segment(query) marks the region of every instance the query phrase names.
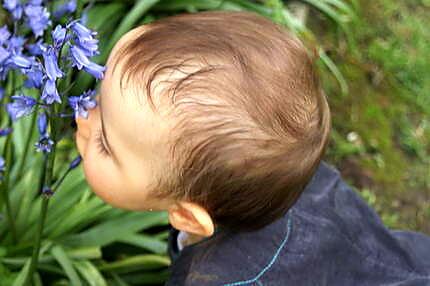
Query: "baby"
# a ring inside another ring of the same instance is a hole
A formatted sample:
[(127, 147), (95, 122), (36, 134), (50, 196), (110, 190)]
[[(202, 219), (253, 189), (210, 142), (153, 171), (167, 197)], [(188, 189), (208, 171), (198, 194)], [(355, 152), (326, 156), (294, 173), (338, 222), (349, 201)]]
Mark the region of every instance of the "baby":
[(391, 232), (384, 227), (377, 216), (340, 178), (339, 172), (321, 160), (328, 142), (331, 123), (329, 108), (317, 75), (313, 56), (298, 39), (282, 27), (255, 13), (212, 11), (168, 17), (134, 29), (122, 37), (111, 52), (97, 98), (98, 106), (90, 111), (88, 119), (77, 118), (76, 140), (88, 183), (96, 194), (113, 206), (131, 210), (167, 210), (172, 227), (169, 238), (169, 253), (173, 261), (170, 278), (166, 285), (382, 285), (395, 285), (430, 285), (430, 239), (422, 234), (407, 232)]

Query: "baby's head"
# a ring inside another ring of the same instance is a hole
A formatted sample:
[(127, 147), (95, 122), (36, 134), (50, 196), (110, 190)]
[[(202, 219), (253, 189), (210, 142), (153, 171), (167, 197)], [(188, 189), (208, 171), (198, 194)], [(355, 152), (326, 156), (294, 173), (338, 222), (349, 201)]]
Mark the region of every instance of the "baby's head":
[(132, 30), (122, 37), (115, 46), (108, 59), (105, 77), (101, 83), (97, 108), (91, 110), (88, 119), (78, 119), (77, 146), (83, 158), (84, 171), (88, 182), (97, 195), (114, 206), (135, 210), (168, 210), (170, 223), (178, 229), (204, 236), (212, 235), (215, 225), (235, 231), (258, 229), (283, 215), (297, 199), (316, 170), (327, 145), (331, 122), (328, 104), (320, 86), (313, 60), (299, 40), (284, 28), (255, 13), (211, 11), (168, 17)]

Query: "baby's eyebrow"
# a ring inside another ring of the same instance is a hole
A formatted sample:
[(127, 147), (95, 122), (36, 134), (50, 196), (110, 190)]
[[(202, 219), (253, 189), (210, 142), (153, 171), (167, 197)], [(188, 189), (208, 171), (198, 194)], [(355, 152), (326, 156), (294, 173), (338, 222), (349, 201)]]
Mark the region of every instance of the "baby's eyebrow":
[(102, 128), (102, 136), (109, 150), (112, 155), (113, 159), (117, 162), (118, 165), (120, 165), (119, 162), (118, 157), (109, 143), (107, 139), (102, 113), (102, 98), (103, 97), (99, 96), (99, 104), (100, 116)]

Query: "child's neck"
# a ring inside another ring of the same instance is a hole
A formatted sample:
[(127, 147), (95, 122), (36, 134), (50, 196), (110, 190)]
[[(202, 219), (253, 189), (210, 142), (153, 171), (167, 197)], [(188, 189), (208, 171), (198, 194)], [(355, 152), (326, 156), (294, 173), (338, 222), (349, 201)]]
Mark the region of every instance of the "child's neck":
[(187, 237), (184, 241), (184, 243), (183, 241), (184, 246), (191, 244), (193, 244), (205, 238), (202, 236), (201, 236), (194, 234), (186, 232), (187, 236)]

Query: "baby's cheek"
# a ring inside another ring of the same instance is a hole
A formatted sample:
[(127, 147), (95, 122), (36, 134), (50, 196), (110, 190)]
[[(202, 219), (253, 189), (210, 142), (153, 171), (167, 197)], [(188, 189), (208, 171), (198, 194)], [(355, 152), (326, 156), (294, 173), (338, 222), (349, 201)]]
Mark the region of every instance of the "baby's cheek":
[(108, 204), (121, 207), (120, 205), (118, 193), (121, 188), (121, 183), (118, 176), (112, 168), (108, 163), (101, 162), (89, 154), (84, 161), (84, 171), (86, 179), (93, 192)]

